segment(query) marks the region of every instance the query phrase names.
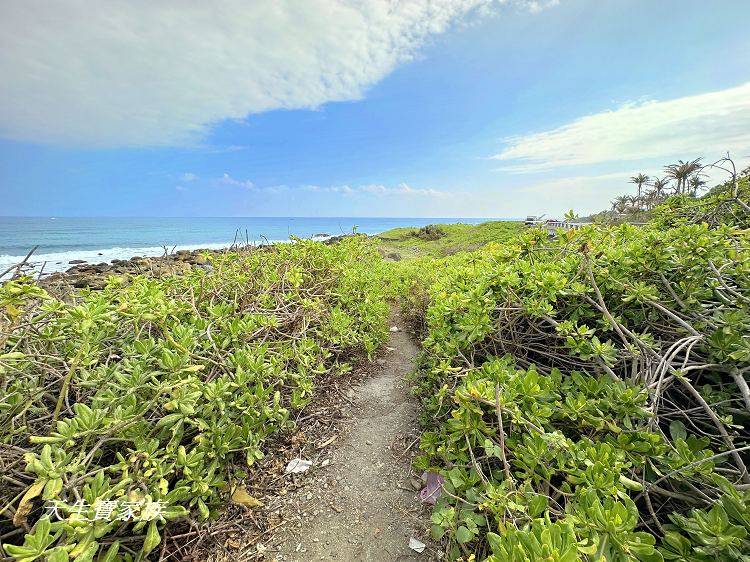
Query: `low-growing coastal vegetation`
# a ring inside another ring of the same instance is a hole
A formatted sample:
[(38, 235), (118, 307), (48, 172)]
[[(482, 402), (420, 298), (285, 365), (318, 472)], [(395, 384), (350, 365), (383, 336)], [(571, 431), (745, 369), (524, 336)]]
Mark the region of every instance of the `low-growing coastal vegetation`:
[[(309, 241), (211, 257), (212, 267), (166, 277), (111, 277), (103, 291), (85, 290), (68, 300), (55, 299), (26, 277), (0, 287), (0, 448), (2, 472), (0, 532), (6, 554), (17, 560), (144, 560), (160, 543), (162, 525), (189, 518), (199, 522), (215, 517), (251, 466), (265, 455), (264, 439), (292, 425), (290, 412), (299, 411), (310, 400), (315, 380), (328, 375), (346, 375), (355, 356), (372, 353), (385, 336), (388, 307), (382, 285), (365, 263), (380, 257), (357, 237), (329, 246)], [(124, 502), (136, 511), (131, 519), (96, 516), (106, 502)], [(150, 518), (141, 510), (157, 502), (164, 510)], [(58, 521), (42, 507), (56, 501)]]
[(521, 223), (509, 221), (488, 221), (477, 225), (461, 224), (431, 225), (419, 229), (411, 228), (397, 228), (389, 230), (373, 237), (382, 254), (391, 259), (397, 260), (401, 259), (427, 256), (432, 257), (443, 257), (460, 252), (476, 250), (491, 242), (503, 242), (510, 239), (520, 231), (522, 227)]
[[(0, 287), (0, 464), (2, 468), (0, 539), (6, 555), (15, 561), (132, 561), (156, 557), (165, 530), (215, 519), (261, 457), (275, 453), (266, 446), (271, 436), (294, 427), (292, 414), (308, 404), (319, 379), (346, 376), (357, 359), (374, 354), (388, 335), (389, 300), (400, 306), (419, 334), (423, 352), (411, 381), (422, 404), (423, 432), (415, 465), (432, 487), (431, 533), (449, 559), (525, 562), (622, 561), (741, 561), (750, 559), (750, 387), (750, 259), (747, 173), (740, 173), (701, 196), (680, 179), (680, 192), (638, 212), (639, 225), (603, 220), (550, 237), (545, 229), (500, 222), (393, 230), (372, 238), (354, 235), (329, 246), (312, 241), (206, 256), (211, 268), (195, 267), (176, 275), (111, 277), (104, 287), (54, 298), (30, 278), (20, 277)], [(130, 520), (93, 517), (107, 501), (126, 501), (138, 510)], [(152, 518), (142, 511), (151, 502), (162, 502), (165, 510)], [(55, 501), (63, 516), (54, 520), (44, 507)], [(639, 190), (650, 180), (638, 177)]]
[(745, 560), (750, 552), (750, 475), (747, 470), (750, 399), (746, 377), (750, 367), (750, 276), (746, 175), (733, 178), (700, 199), (681, 193), (653, 210), (648, 225), (591, 226), (563, 232), (551, 240), (543, 229), (530, 229), (513, 240), (446, 259), (394, 264), (402, 273), (400, 297), (424, 330), (424, 357), (415, 381), (425, 406), (420, 469), (441, 475), (443, 492), (432, 513), (433, 537), (445, 541), (450, 559), (506, 561), (641, 560)]

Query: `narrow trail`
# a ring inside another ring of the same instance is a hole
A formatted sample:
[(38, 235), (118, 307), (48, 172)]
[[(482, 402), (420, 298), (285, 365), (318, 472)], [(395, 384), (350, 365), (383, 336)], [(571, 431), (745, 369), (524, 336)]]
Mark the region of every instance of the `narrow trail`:
[(333, 560), (342, 561), (402, 561), (431, 559), (429, 548), (420, 555), (409, 547), (410, 538), (414, 537), (428, 544), (425, 535), (427, 515), (417, 496), (420, 482), (410, 470), (411, 451), (403, 452), (419, 435), (416, 419), (417, 405), (404, 378), (413, 368), (418, 349), (408, 334), (400, 317), (394, 314), (390, 325), (399, 327), (398, 331), (392, 333), (384, 353), (374, 364), (374, 372), (350, 393), (352, 404), (351, 417), (342, 422), (342, 436), (332, 448), (330, 463), (320, 470), (319, 475), (298, 492), (302, 502), (299, 514), (303, 522), (300, 528), (287, 531), (281, 540), (276, 560), (292, 561)]

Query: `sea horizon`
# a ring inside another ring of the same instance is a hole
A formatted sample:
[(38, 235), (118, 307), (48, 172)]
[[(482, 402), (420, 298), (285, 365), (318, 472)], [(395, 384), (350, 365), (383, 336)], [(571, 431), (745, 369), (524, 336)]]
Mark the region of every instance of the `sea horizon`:
[(0, 216), (0, 272), (23, 259), (33, 247), (37, 247), (29, 261), (48, 273), (67, 270), (73, 261), (80, 260), (90, 263), (109, 263), (115, 259), (128, 259), (136, 256), (153, 257), (180, 250), (221, 249), (236, 243), (271, 243), (289, 241), (292, 237), (307, 238), (324, 238), (357, 232), (372, 235), (397, 227), (418, 227), (434, 224), (462, 223), (475, 224), (495, 220), (520, 220), (507, 218), (463, 217), (104, 217)]

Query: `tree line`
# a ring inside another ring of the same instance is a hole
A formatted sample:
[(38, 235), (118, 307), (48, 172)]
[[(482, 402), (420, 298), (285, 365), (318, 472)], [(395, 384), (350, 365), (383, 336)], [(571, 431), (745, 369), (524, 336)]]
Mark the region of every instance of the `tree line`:
[(701, 164), (702, 158), (697, 158), (690, 161), (679, 160), (677, 163), (664, 166), (664, 175), (660, 177), (650, 177), (643, 172), (631, 177), (629, 181), (637, 187), (637, 195), (621, 195), (612, 201), (612, 211), (621, 214), (651, 210), (669, 197), (675, 195), (686, 195), (694, 197), (707, 185), (705, 170), (706, 166)]

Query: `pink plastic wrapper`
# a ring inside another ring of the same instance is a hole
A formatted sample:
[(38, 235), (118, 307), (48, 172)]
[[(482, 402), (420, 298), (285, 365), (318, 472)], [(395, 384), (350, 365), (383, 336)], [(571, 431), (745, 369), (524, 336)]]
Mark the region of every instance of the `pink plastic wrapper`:
[(422, 478), (426, 479), (426, 485), (420, 492), (420, 498), (422, 502), (434, 505), (442, 492), (442, 486), (446, 479), (440, 474), (432, 472), (424, 472)]

